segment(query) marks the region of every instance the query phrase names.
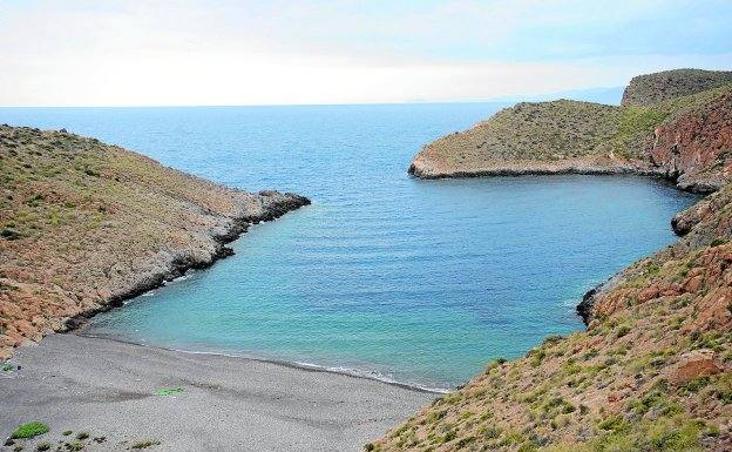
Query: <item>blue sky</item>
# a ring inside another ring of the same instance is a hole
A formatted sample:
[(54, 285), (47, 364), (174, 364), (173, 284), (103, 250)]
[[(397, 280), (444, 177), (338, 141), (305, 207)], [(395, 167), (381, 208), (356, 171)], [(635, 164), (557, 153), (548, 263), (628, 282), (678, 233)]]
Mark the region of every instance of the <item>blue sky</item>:
[(732, 68), (732, 1), (480, 1), (476, 0), (366, 1), (302, 1), (164, 0), (156, 1), (118, 0), (101, 1), (85, 0), (0, 0), (0, 59), (4, 64), (0, 76), (0, 105), (217, 105), (435, 101), (470, 101), (624, 85), (632, 75), (677, 67)]

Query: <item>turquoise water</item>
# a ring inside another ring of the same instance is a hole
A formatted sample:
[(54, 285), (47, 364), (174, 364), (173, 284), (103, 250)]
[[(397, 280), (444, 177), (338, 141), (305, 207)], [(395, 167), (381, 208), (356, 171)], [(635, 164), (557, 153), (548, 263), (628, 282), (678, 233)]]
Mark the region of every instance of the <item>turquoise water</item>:
[(421, 181), (406, 176), (410, 157), (425, 143), (441, 135), (467, 127), (500, 108), (498, 104), (283, 107), (111, 109), (0, 109), (0, 122), (66, 129), (132, 148), (167, 164), (223, 183), (252, 190), (271, 188), (294, 191), (311, 197), (314, 204), (268, 224), (257, 225), (234, 245), (237, 255), (130, 302), (126, 307), (97, 316), (89, 333), (180, 349), (228, 353), (331, 367), (428, 387), (448, 388), (464, 382), (493, 358), (518, 356), (550, 334), (565, 334), (583, 327), (573, 308), (585, 291), (633, 261), (675, 240), (668, 223), (673, 214), (696, 200), (661, 183), (633, 177), (595, 177), (573, 176)]

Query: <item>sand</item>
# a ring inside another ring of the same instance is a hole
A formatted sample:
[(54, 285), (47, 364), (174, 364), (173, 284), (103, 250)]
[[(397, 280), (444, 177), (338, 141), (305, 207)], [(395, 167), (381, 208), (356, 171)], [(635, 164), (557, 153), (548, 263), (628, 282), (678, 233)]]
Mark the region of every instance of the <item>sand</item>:
[[(338, 451), (361, 450), (366, 443), (413, 414), (438, 395), (367, 379), (323, 371), (309, 370), (270, 362), (208, 354), (197, 354), (147, 347), (70, 333), (50, 335), (39, 344), (19, 348), (10, 363), (22, 367), (16, 371), (0, 371), (0, 436), (7, 437), (17, 425), (32, 420), (42, 420), (52, 430), (33, 441), (18, 442), (28, 451), (41, 441), (49, 441), (55, 450), (60, 441), (71, 441), (78, 432), (89, 432), (86, 450), (125, 450), (144, 440), (161, 443), (145, 450), (203, 451), (220, 450), (309, 450)], [(162, 388), (182, 388), (181, 392), (171, 395), (156, 394)], [(66, 429), (75, 432), (68, 436), (61, 435)], [(98, 444), (93, 437), (107, 438)]]

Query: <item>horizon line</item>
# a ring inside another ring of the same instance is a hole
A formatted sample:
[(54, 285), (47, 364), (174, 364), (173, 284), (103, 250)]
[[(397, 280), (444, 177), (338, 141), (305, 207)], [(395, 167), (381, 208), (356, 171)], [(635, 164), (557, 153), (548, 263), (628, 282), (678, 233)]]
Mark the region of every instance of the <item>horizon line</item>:
[(538, 93), (522, 95), (509, 95), (502, 97), (494, 97), (485, 99), (421, 100), (341, 102), (303, 103), (221, 104), (169, 104), (165, 105), (157, 104), (145, 105), (137, 104), (87, 105), (0, 105), (0, 109), (32, 109), (36, 108), (61, 109), (65, 108), (74, 109), (90, 109), (94, 108), (107, 109), (140, 108), (228, 108), (251, 107), (303, 107), (354, 106), (360, 106), (432, 104), (461, 104), (484, 103), (516, 103), (524, 101), (544, 101), (565, 99), (574, 93), (589, 93), (593, 91), (619, 89), (624, 89), (625, 85), (603, 86), (546, 93)]

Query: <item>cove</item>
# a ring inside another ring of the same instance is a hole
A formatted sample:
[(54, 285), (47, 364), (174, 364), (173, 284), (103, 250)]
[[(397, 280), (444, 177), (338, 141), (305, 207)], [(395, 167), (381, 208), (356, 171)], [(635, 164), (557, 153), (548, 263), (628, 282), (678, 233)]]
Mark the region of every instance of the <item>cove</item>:
[(313, 205), (270, 224), (257, 225), (234, 245), (236, 255), (95, 318), (87, 333), (178, 349), (226, 353), (322, 366), (433, 388), (453, 388), (480, 370), (491, 358), (519, 356), (550, 334), (565, 334), (583, 328), (574, 308), (584, 292), (633, 261), (675, 241), (668, 223), (672, 215), (698, 199), (656, 181), (634, 177), (564, 176), (422, 181), (408, 177), (405, 170), (418, 147), (441, 135), (465, 128), (500, 108), (498, 104), (417, 104), (356, 106), (102, 109), (0, 109), (0, 122), (70, 130), (129, 147), (182, 170), (247, 190), (271, 188), (294, 191), (311, 197)]

